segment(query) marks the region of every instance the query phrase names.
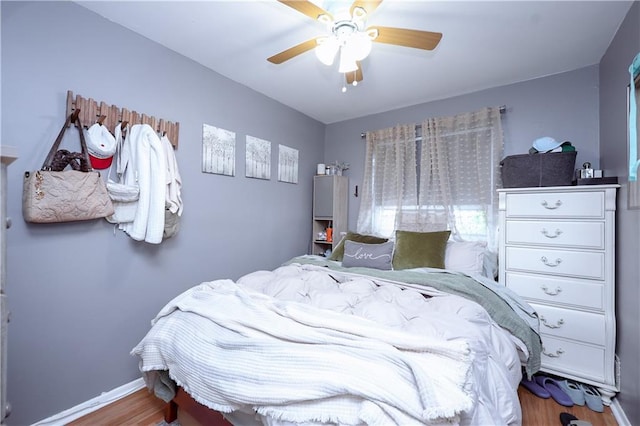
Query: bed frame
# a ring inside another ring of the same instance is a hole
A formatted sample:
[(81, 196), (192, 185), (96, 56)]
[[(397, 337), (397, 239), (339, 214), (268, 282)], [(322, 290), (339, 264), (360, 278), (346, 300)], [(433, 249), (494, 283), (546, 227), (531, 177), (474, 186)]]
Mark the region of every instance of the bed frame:
[(165, 408), (164, 417), (165, 422), (170, 423), (177, 419), (178, 409), (186, 413), (200, 424), (210, 426), (232, 426), (232, 423), (226, 420), (220, 412), (211, 409), (199, 403), (195, 400), (185, 391), (180, 387), (178, 387), (174, 398), (169, 402)]

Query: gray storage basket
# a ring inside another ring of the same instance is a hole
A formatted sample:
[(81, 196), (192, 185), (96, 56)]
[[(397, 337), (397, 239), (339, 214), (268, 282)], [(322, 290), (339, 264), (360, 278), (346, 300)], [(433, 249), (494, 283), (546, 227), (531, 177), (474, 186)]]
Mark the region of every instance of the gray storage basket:
[(568, 152), (526, 154), (507, 156), (501, 162), (503, 188), (536, 187), (559, 186), (565, 186), (572, 185), (575, 172), (576, 151), (566, 151)]

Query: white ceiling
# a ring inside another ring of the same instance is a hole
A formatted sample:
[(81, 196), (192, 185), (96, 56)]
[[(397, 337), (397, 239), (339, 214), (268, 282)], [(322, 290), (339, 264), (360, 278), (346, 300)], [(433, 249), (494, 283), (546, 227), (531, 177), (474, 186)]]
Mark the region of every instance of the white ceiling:
[[(267, 58), (306, 40), (326, 34), (323, 25), (275, 0), (253, 1), (220, 1), (76, 1), (81, 5), (209, 68), (324, 123), (330, 123), (568, 71), (599, 63), (632, 3), (628, 1), (428, 1), (385, 0), (368, 19), (367, 24), (440, 32), (444, 35), (437, 49), (430, 51), (375, 43), (371, 55), (362, 62), (364, 80), (356, 87), (350, 87), (342, 94), (343, 76), (337, 72), (337, 63), (330, 67), (321, 64), (311, 50), (279, 65), (268, 62)], [(333, 11), (333, 5), (324, 3), (325, 10)]]

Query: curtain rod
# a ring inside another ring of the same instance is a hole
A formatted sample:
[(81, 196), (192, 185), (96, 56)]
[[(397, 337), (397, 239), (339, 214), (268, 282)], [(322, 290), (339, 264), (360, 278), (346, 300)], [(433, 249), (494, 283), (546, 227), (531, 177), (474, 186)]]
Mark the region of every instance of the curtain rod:
[[(506, 107), (507, 106), (503, 105), (499, 107), (499, 112), (502, 114), (506, 113)], [(364, 132), (361, 133), (361, 138), (365, 138), (366, 137), (366, 133)], [(419, 125), (417, 125), (417, 127), (422, 127)]]

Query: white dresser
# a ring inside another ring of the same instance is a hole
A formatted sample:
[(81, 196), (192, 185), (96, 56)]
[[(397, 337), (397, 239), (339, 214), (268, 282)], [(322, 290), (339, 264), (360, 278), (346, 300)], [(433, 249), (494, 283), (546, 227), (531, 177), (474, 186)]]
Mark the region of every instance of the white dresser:
[(500, 236), (499, 257), (499, 282), (510, 288), (523, 297), (535, 308), (539, 316), (543, 348), (542, 359), (542, 371), (597, 386), (607, 406), (619, 388), (618, 367), (615, 352), (616, 327), (615, 316), (615, 218), (617, 185), (586, 185), (576, 186), (499, 189)]

